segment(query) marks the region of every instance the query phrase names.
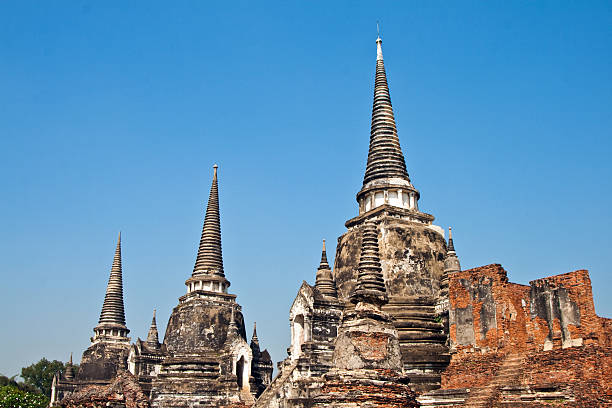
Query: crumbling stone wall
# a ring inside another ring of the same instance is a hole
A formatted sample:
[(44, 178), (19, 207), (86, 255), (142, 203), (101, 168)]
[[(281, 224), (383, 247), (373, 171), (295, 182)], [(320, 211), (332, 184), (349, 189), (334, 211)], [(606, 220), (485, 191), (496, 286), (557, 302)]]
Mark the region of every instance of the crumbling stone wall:
[(501, 366), (503, 359), (503, 354), (491, 352), (483, 355), (475, 355), (470, 358), (466, 358), (464, 354), (461, 358), (453, 358), (449, 366), (444, 372), (442, 376), (442, 389), (456, 389), (478, 387), (484, 386), (490, 382)]
[(449, 314), (451, 347), (460, 360), (465, 353), (480, 352), (500, 352), (504, 353), (528, 350), (546, 350), (591, 344), (607, 345), (610, 337), (610, 326), (606, 320), (597, 316), (595, 312), (590, 279), (586, 270), (582, 270), (540, 279), (530, 282), (530, 286), (509, 283), (506, 272), (498, 263), (451, 274), (449, 278), (449, 298), (451, 306)]
[[(438, 404), (460, 396), (474, 393), (474, 400), (486, 397), (488, 404), (499, 403), (518, 408), (546, 406), (548, 401), (559, 406), (584, 407), (612, 406), (612, 355), (610, 345), (612, 334), (611, 319), (598, 317), (595, 312), (590, 281), (587, 270), (582, 270), (531, 281), (529, 286), (509, 283), (506, 272), (500, 265), (495, 264), (451, 274), (449, 278), (450, 322), (450, 336), (453, 353), (451, 363), (442, 375), (442, 390), (432, 392), (425, 397)], [(464, 406), (462, 401), (444, 406)]]
[(130, 344), (128, 342), (122, 343), (113, 343), (99, 342), (91, 345), (83, 354), (76, 378), (80, 382), (110, 382), (117, 374), (120, 370), (127, 370), (127, 358), (129, 351)]
[(126, 371), (122, 371), (109, 385), (103, 386), (94, 385), (88, 386), (62, 399), (59, 406), (63, 408), (96, 408), (100, 407), (121, 408), (150, 408), (148, 399), (134, 376)]
[(579, 346), (583, 344), (604, 343), (605, 339), (601, 318), (596, 315), (593, 300), (590, 277), (586, 269), (531, 281), (531, 316), (533, 321), (532, 330), (536, 347), (548, 350), (553, 348)]
[(451, 306), (449, 314), (451, 348), (461, 359), (462, 353), (495, 351), (505, 347), (516, 349), (526, 348), (529, 340), (526, 328), (529, 317), (529, 286), (508, 283), (506, 271), (498, 263), (452, 274), (449, 279), (449, 298)]
[[(535, 349), (526, 351), (520, 361), (520, 365), (515, 369), (516, 377), (511, 380), (507, 370), (503, 370), (503, 362), (507, 355), (500, 353), (475, 354), (461, 360), (453, 360), (443, 376), (443, 389), (432, 392), (424, 400), (437, 401), (437, 406), (457, 407), (470, 405), (457, 400), (458, 396), (465, 400), (467, 394), (472, 393), (491, 396), (487, 406), (505, 406), (517, 408), (554, 407), (590, 408), (612, 406), (612, 348), (594, 344), (584, 346), (544, 351)], [(490, 390), (483, 394), (482, 390)]]
[(569, 389), (575, 401), (570, 406), (575, 407), (597, 407), (612, 406), (612, 348), (593, 344), (582, 347), (575, 347), (545, 352), (538, 352), (534, 351), (528, 354), (523, 365), (524, 373), (522, 379), (522, 384), (535, 389), (550, 386), (570, 385)]
[(612, 319), (602, 317), (601, 320), (602, 333), (600, 339), (600, 343), (605, 346), (612, 347)]
[(313, 407), (342, 407), (340, 408), (353, 407), (384, 408), (415, 408), (419, 407), (415, 394), (407, 387), (399, 382), (390, 381), (392, 377), (387, 373), (381, 372), (379, 382), (363, 380), (348, 380), (339, 376), (328, 378), (320, 389), (320, 394), (314, 400)]

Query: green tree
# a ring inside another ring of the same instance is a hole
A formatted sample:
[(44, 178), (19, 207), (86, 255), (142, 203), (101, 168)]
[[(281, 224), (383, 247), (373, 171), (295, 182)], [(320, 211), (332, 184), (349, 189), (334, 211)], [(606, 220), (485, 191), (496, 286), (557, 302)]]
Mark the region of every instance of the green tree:
[(0, 387), (6, 386), (10, 386), (26, 392), (33, 393), (41, 394), (41, 391), (37, 388), (29, 384), (22, 382), (17, 382), (15, 379), (16, 376), (10, 377), (10, 378), (0, 374)]
[(18, 407), (23, 408), (46, 408), (49, 404), (50, 400), (45, 395), (27, 392), (23, 391), (12, 385), (7, 385), (5, 386), (0, 386), (0, 408), (14, 408)]
[(50, 361), (43, 357), (40, 361), (27, 367), (22, 368), (21, 372), (21, 376), (24, 380), (25, 383), (35, 387), (41, 391), (45, 396), (50, 397), (51, 393), (51, 387), (53, 376), (59, 371), (63, 372), (65, 368), (65, 364), (58, 360)]

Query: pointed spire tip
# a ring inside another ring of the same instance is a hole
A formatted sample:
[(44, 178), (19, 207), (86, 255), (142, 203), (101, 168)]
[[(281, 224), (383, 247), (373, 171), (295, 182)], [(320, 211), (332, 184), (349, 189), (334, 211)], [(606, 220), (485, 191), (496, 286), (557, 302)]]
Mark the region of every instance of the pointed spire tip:
[(382, 40), (379, 33), (376, 40), (377, 48), (377, 61), (381, 61), (383, 60), (382, 45)]
[(219, 199), (217, 173), (218, 164), (213, 166), (214, 172), (208, 202), (206, 209), (200, 242), (192, 276), (199, 273), (215, 274), (220, 276), (224, 276), (221, 242), (220, 217), (219, 210)]
[(122, 270), (121, 247), (121, 236), (119, 232), (119, 235), (113, 260), (105, 296), (99, 321), (99, 324), (110, 324), (118, 326), (129, 332), (125, 326), (125, 314), (123, 298), (123, 285)]

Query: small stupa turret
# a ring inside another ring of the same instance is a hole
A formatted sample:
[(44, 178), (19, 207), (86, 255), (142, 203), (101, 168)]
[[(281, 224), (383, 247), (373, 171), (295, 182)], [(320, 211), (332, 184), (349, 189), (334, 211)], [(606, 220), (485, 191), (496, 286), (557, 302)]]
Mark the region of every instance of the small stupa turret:
[(351, 302), (358, 305), (361, 303), (368, 303), (374, 305), (378, 308), (389, 302), (387, 294), (379, 256), (378, 239), (378, 234), (376, 226), (372, 222), (368, 222), (364, 225), (360, 259), (358, 269), (358, 274), (357, 283), (355, 289), (350, 298)]
[(325, 240), (323, 240), (323, 244), (320, 264), (317, 271), (316, 276), (315, 287), (320, 293), (324, 295), (333, 297), (337, 297), (337, 290), (332, 271), (328, 263), (326, 251)]
[(452, 234), (452, 228), (449, 226), (449, 236), (446, 256), (444, 260), (444, 270), (440, 282), (440, 296), (438, 304), (436, 307), (438, 313), (444, 312), (448, 312), (450, 306), (448, 297), (449, 291), (449, 274), (461, 271), (460, 263), (455, 250)]
[(449, 227), (449, 238), (447, 248), (447, 255), (445, 259), (444, 266), (444, 273), (446, 274), (456, 272), (460, 272), (461, 270), (460, 263), (455, 250), (454, 245), (452, 234), (452, 229), (453, 228)]
[(66, 365), (64, 374), (64, 378), (69, 381), (73, 380), (75, 376), (75, 370), (73, 364), (72, 354), (71, 352), (70, 357), (68, 362)]
[(388, 302), (385, 284), (380, 265), (377, 227), (371, 222), (366, 222), (362, 231), (362, 240), (358, 279), (350, 300), (356, 304), (355, 310), (345, 310), (335, 343), (331, 368), (324, 376), (325, 386), (318, 390), (312, 406), (316, 408), (323, 407), (348, 408), (356, 406), (363, 406), (363, 402), (374, 401), (373, 406), (389, 406), (406, 408), (418, 406), (414, 394), (407, 385), (408, 379), (404, 374), (398, 333), (392, 323), (392, 317), (380, 308)]
[(258, 356), (260, 352), (260, 346), (258, 336), (257, 338), (256, 322), (254, 322), (253, 334), (251, 339), (250, 346), (250, 347), (253, 352), (254, 357), (257, 353)]
[(235, 319), (235, 309), (233, 306), (231, 309), (230, 322), (228, 328), (228, 334), (227, 338), (229, 339), (235, 337), (239, 337), (240, 335), (240, 329)]
[(149, 346), (154, 348), (156, 349), (160, 347), (159, 337), (158, 333), (158, 329), (156, 323), (156, 311), (154, 308), (153, 316), (150, 328), (149, 329), (146, 342)]

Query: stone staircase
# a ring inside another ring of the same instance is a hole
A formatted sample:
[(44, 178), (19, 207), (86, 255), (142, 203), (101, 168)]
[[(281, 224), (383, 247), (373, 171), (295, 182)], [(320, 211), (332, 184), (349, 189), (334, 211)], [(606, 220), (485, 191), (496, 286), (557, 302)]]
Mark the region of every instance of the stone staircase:
[(502, 387), (513, 385), (519, 385), (522, 373), (522, 366), (524, 359), (524, 355), (520, 354), (508, 354), (505, 358), (499, 369), (490, 383), (483, 387), (476, 388), (472, 389), (469, 396), (462, 407), (469, 408), (487, 408), (494, 407), (499, 399)]
[(409, 299), (394, 298), (382, 308), (395, 318), (394, 325), (397, 329), (400, 341), (403, 362), (406, 374), (410, 379), (411, 388), (419, 393), (439, 389), (441, 384), (441, 373), (448, 365), (450, 361), (450, 354), (446, 344), (447, 336), (444, 332), (443, 324), (436, 319), (435, 306), (431, 299)]
[(242, 388), (240, 391), (239, 395), (240, 401), (241, 402), (245, 404), (250, 405), (254, 404), (255, 400), (254, 396), (252, 394), (248, 389)]

